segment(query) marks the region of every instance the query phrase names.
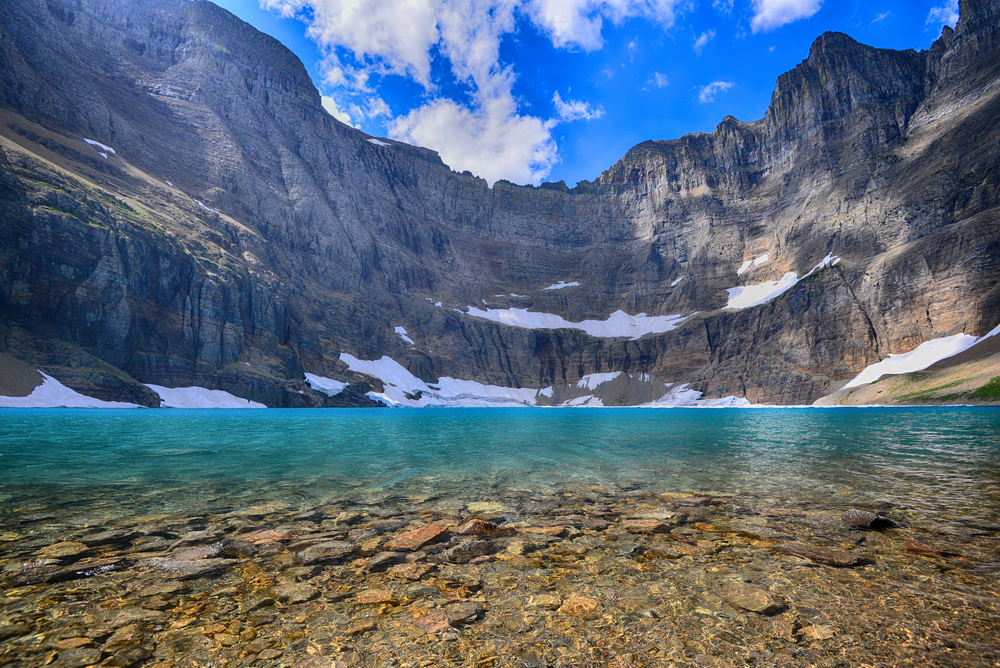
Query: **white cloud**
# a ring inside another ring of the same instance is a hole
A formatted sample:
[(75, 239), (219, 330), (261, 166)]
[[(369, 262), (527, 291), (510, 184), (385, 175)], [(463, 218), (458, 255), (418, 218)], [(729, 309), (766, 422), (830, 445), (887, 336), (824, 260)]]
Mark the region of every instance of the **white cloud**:
[[(502, 178), (518, 182), (539, 182), (559, 159), (550, 131), (560, 122), (601, 117), (603, 109), (593, 109), (586, 103), (558, 98), (556, 118), (545, 119), (523, 113), (512, 92), (517, 73), (500, 61), (500, 46), (503, 36), (517, 32), (517, 17), (527, 18), (559, 48), (599, 49), (603, 44), (601, 31), (605, 21), (617, 25), (630, 18), (645, 18), (667, 28), (673, 25), (679, 9), (691, 6), (689, 0), (259, 0), (263, 8), (288, 17), (297, 17), (307, 24), (307, 34), (325, 53), (321, 67), (323, 90), (333, 96), (323, 104), (330, 113), (357, 123), (385, 119), (389, 136), (437, 150), (445, 162), (457, 170), (468, 169), (492, 182)], [(396, 118), (378, 93), (384, 75), (399, 75), (422, 86), (431, 101)], [(468, 87), (468, 102), (443, 98), (436, 82), (441, 61), (458, 81)], [(629, 47), (632, 54), (639, 43), (634, 41)]]
[(713, 0), (712, 4), (714, 9), (718, 12), (722, 14), (727, 15), (731, 13), (733, 8), (734, 0)]
[(561, 121), (568, 122), (578, 120), (594, 120), (603, 117), (605, 111), (602, 106), (595, 109), (588, 103), (576, 100), (570, 100), (564, 101), (557, 91), (553, 96), (553, 101), (558, 117)]
[(696, 56), (700, 56), (702, 53), (705, 46), (714, 38), (716, 34), (714, 30), (708, 30), (700, 34), (694, 42), (693, 46)]
[(720, 81), (716, 81), (700, 88), (698, 98), (700, 103), (709, 103), (714, 101), (717, 94), (727, 91), (734, 86), (734, 82)]
[(332, 116), (343, 123), (353, 126), (353, 123), (349, 114), (341, 110), (334, 99), (329, 96), (323, 95), (321, 98), (323, 108)]
[(927, 25), (948, 25), (954, 27), (959, 18), (959, 5), (958, 0), (948, 0), (941, 6), (931, 8), (926, 21)]
[(810, 17), (819, 11), (823, 0), (753, 0), (754, 15), (751, 20), (751, 27), (753, 32), (766, 32), (797, 20)]
[(880, 23), (891, 14), (891, 11), (887, 11), (877, 15), (875, 19), (872, 20), (872, 24), (876, 23)]
[(601, 34), (604, 18), (618, 25), (627, 18), (642, 17), (654, 21), (666, 28), (673, 26), (676, 15), (677, 6), (681, 3), (677, 0), (527, 0), (527, 11), (534, 24), (543, 29), (557, 48), (578, 47), (586, 51), (591, 51), (601, 48), (604, 42)]
[(649, 90), (650, 87), (661, 88), (668, 86), (669, 82), (666, 76), (658, 72), (654, 72), (647, 81), (644, 90)]
[(630, 62), (634, 61), (635, 54), (638, 50), (638, 37), (635, 37), (627, 46), (629, 54), (629, 58)]
[(529, 116), (517, 115), (512, 97), (506, 96), (488, 100), (477, 109), (471, 110), (448, 99), (438, 99), (397, 119), (390, 125), (389, 136), (394, 139), (432, 148), (438, 152), (445, 163), (459, 171), (468, 170), (488, 181), (491, 185), (500, 178), (520, 183), (539, 183), (558, 161), (556, 146), (551, 138), (552, 122)]

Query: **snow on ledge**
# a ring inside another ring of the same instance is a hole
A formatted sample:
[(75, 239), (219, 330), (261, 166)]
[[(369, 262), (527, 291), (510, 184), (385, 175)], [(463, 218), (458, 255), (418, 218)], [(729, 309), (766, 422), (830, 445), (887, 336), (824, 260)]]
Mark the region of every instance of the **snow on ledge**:
[(0, 408), (56, 408), (60, 407), (71, 408), (138, 408), (139, 406), (133, 403), (104, 401), (83, 395), (63, 385), (53, 377), (39, 371), (43, 378), (43, 383), (36, 387), (27, 397), (14, 397), (0, 396)]
[(406, 342), (412, 345), (415, 345), (413, 340), (408, 336), (405, 328), (401, 326), (398, 326), (393, 329), (397, 335)]
[(611, 381), (621, 375), (621, 371), (614, 372), (589, 374), (582, 377), (577, 383), (577, 388), (585, 388), (591, 391), (596, 390), (598, 386)]
[(172, 388), (151, 384), (145, 384), (161, 397), (161, 407), (170, 408), (257, 408), (262, 409), (267, 407), (263, 404), (240, 398), (221, 390), (211, 390), (197, 386), (178, 388)]
[(483, 384), (475, 381), (441, 377), (429, 384), (416, 377), (400, 364), (388, 356), (383, 356), (377, 360), (362, 360), (341, 352), (340, 359), (346, 363), (351, 371), (367, 374), (380, 379), (384, 385), (383, 393), (371, 392), (366, 395), (389, 406), (407, 406), (414, 407), (437, 406), (474, 407), (495, 406), (534, 406), (538, 390), (527, 388), (510, 388)]
[[(818, 270), (838, 264), (841, 258), (829, 254), (800, 280), (795, 272), (787, 272), (779, 281), (768, 281), (753, 285), (736, 287), (727, 289), (729, 296), (726, 308), (736, 310), (753, 307), (767, 302), (781, 295)], [(749, 266), (749, 260), (743, 264)], [(768, 254), (760, 257), (768, 257)]]
[(109, 146), (94, 140), (84, 137), (83, 140), (87, 143), (98, 148), (105, 152), (116, 154), (115, 150)]
[(586, 320), (578, 323), (569, 321), (555, 314), (536, 312), (530, 312), (526, 309), (490, 309), (482, 310), (475, 307), (469, 307), (465, 314), (472, 316), (511, 326), (527, 329), (576, 329), (598, 338), (612, 338), (625, 337), (636, 340), (647, 334), (668, 332), (678, 327), (680, 323), (696, 314), (688, 316), (680, 315), (648, 316), (644, 313), (633, 316), (619, 310), (609, 316), (607, 320)]
[(745, 260), (737, 270), (737, 275), (740, 276), (751, 268), (766, 263), (770, 258), (770, 252), (758, 257), (753, 260)]
[(378, 146), (385, 147), (391, 146), (391, 144), (374, 138), (369, 138), (368, 141), (373, 144)]
[(308, 373), (304, 373), (306, 383), (313, 389), (319, 392), (326, 394), (331, 397), (339, 394), (350, 384), (348, 383)]
[(684, 276), (681, 276), (674, 280), (670, 285), (670, 287), (674, 287), (678, 285), (684, 278)]
[(978, 338), (964, 333), (925, 341), (912, 351), (900, 354), (891, 354), (885, 359), (868, 366), (841, 389), (847, 389), (874, 382), (886, 375), (895, 375), (924, 370), (936, 362), (960, 354), (974, 345), (1000, 332), (1000, 324), (987, 334)]
[(700, 399), (703, 393), (689, 388), (689, 384), (683, 384), (678, 386), (670, 388), (664, 396), (657, 400), (639, 405), (643, 408), (744, 408), (752, 406), (746, 398), (733, 396), (729, 396), (715, 399)]
[(566, 282), (561, 280), (557, 283), (546, 287), (542, 290), (558, 290), (571, 287), (577, 287), (582, 284), (576, 281), (570, 282)]

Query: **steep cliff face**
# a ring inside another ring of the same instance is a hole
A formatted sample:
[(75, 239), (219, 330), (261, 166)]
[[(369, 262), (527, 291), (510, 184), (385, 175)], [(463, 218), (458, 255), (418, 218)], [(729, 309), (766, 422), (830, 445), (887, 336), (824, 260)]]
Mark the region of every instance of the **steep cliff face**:
[[(159, 399), (141, 383), (218, 388), (273, 406), (368, 405), (380, 381), (348, 369), (341, 352), (366, 361), (388, 355), (425, 382), (448, 377), (507, 387), (571, 386), (588, 374), (625, 371), (718, 396), (735, 395), (757, 402), (810, 403), (871, 363), (935, 337), (961, 332), (982, 334), (1000, 320), (1000, 226), (998, 220), (1000, 81), (998, 9), (989, 2), (962, 2), (962, 19), (926, 52), (892, 52), (859, 45), (844, 34), (823, 34), (800, 66), (779, 78), (767, 116), (750, 124), (725, 118), (714, 133), (639, 144), (595, 181), (573, 189), (494, 184), (450, 171), (433, 152), (389, 141), (376, 142), (327, 115), (301, 63), (282, 46), (208, 2), (13, 0), (0, 7), (0, 348), (93, 396), (155, 405)], [(674, 329), (637, 337), (598, 335), (505, 309), (526, 309), (575, 323), (607, 320), (612, 313), (691, 316)], [(805, 275), (828, 255), (841, 259), (758, 306), (727, 309), (731, 289)], [(305, 372), (351, 382), (333, 398), (303, 382)], [(561, 280), (581, 285), (546, 290)]]

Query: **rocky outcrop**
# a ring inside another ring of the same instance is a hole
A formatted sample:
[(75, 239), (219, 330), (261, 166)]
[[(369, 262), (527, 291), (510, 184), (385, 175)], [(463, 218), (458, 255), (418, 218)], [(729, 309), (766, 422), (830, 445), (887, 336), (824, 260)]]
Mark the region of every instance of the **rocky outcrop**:
[[(962, 2), (962, 19), (926, 52), (879, 50), (832, 32), (819, 38), (802, 64), (780, 77), (766, 117), (750, 124), (726, 117), (713, 133), (639, 144), (592, 183), (524, 187), (453, 173), (432, 151), (389, 141), (377, 143), (326, 114), (302, 64), (281, 45), (208, 2), (13, 0), (0, 8), (0, 349), (95, 397), (155, 405), (159, 399), (141, 384), (211, 387), (272, 406), (373, 405), (366, 392), (383, 389), (379, 380), (348, 371), (340, 352), (364, 359), (393, 358), (426, 382), (445, 376), (510, 387), (571, 387), (586, 374), (622, 371), (720, 396), (733, 394), (755, 402), (812, 403), (887, 354), (909, 350), (924, 340), (960, 332), (981, 335), (994, 326), (1000, 312), (998, 216), (1000, 68), (997, 8), (985, 0)], [(518, 308), (575, 321), (607, 319), (612, 312), (694, 315), (675, 330), (638, 337), (600, 338), (575, 329), (525, 329), (472, 316), (467, 307)], [(727, 310), (728, 289), (806, 273), (829, 254), (841, 259), (763, 305)], [(333, 397), (304, 383), (305, 372), (352, 383)], [(768, 260), (738, 275), (740, 264), (766, 255)], [(581, 285), (545, 291), (560, 280)], [(404, 326), (412, 345), (394, 332)]]

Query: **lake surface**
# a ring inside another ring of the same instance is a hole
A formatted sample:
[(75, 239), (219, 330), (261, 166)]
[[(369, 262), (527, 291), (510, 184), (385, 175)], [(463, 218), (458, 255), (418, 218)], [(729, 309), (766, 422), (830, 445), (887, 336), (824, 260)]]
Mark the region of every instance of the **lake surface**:
[(763, 495), (778, 493), (811, 501), (845, 496), (858, 503), (881, 501), (997, 521), (1000, 506), (1000, 409), (964, 408), (794, 409), (622, 409), (266, 410), (0, 410), (0, 503), (67, 501), (82, 507), (106, 497), (124, 503), (120, 510), (140, 513), (191, 503), (251, 503), (270, 498), (303, 503), (376, 493), (401, 495), (482, 494), (508, 487), (552, 492), (567, 486), (598, 485), (621, 490)]
[[(996, 666), (1000, 657), (1000, 408), (809, 409), (654, 409), (0, 410), (0, 663), (15, 665), (90, 665), (113, 658), (118, 665), (459, 666), (788, 666), (903, 665)], [(891, 519), (875, 531), (852, 525), (841, 516), (850, 508), (877, 512)]]

